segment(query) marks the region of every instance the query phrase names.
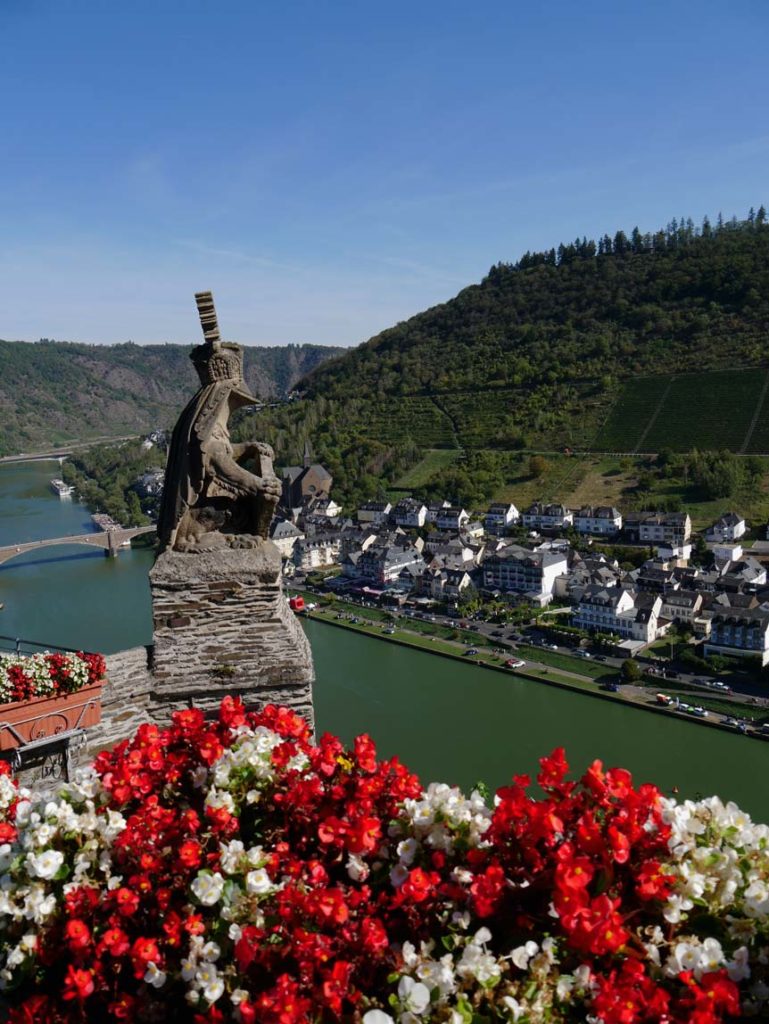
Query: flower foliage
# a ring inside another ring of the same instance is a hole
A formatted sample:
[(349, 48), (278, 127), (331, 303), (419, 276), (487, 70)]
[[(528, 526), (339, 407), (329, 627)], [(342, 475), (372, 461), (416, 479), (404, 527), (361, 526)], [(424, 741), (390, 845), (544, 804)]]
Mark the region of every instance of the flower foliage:
[(769, 830), (716, 798), (678, 805), (647, 784), (635, 788), (628, 772), (594, 763), (577, 783), (569, 780), (563, 750), (542, 759), (537, 797), (523, 775), (498, 792), (492, 807), (480, 795), (435, 783), (425, 788), (398, 760), (378, 761), (371, 739), (361, 735), (350, 750), (329, 734), (313, 746), (305, 723), (289, 709), (270, 707), (255, 715), (227, 697), (214, 723), (195, 710), (177, 712), (169, 729), (144, 725), (51, 799), (37, 798), (0, 774), (0, 984), (12, 1024), (115, 1020), (286, 1024), (362, 1020), (364, 1024), (495, 1021), (707, 1024), (767, 1010), (769, 945)]
[(105, 678), (106, 664), (104, 657), (99, 654), (79, 652), (75, 654), (41, 653), (32, 655), (0, 654), (0, 705), (46, 697), (65, 695), (102, 682)]

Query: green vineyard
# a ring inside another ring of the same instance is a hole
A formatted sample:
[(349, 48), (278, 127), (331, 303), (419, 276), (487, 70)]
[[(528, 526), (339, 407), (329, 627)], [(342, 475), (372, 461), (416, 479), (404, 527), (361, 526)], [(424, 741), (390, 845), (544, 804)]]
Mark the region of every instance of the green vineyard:
[(625, 383), (609, 416), (590, 447), (595, 451), (654, 452), (666, 448), (679, 451), (718, 449), (761, 454), (769, 453), (769, 399), (766, 395), (767, 371), (764, 367), (739, 370), (715, 371), (667, 377), (636, 378)]

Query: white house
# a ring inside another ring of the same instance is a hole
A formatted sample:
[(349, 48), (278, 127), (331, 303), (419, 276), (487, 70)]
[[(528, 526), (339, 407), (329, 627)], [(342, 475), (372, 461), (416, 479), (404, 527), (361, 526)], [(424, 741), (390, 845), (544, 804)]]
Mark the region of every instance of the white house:
[(567, 571), (568, 564), (567, 555), (561, 551), (531, 551), (518, 545), (510, 545), (486, 557), (483, 563), (483, 586), (487, 589), (523, 594), (533, 603), (541, 606), (551, 602), (556, 578)]
[(609, 506), (584, 506), (574, 513), (573, 522), (574, 527), (579, 533), (587, 535), (614, 536), (621, 531), (623, 522), (622, 515), (616, 508)]
[(304, 538), (302, 531), (294, 524), (287, 520), (281, 520), (275, 519), (272, 524), (270, 536), (272, 540), (284, 558), (292, 558), (294, 547), (298, 541)]
[(406, 498), (398, 502), (391, 513), (396, 525), (407, 528), (417, 528), (422, 527), (426, 524), (427, 508), (422, 502), (410, 498)]
[(519, 520), (520, 516), (519, 511), (513, 503), (493, 503), (490, 506), (484, 518), (484, 525), (487, 533), (496, 536), (500, 536), (504, 534), (507, 528), (515, 524)]
[(662, 542), (675, 546), (684, 544), (689, 538), (691, 534), (691, 520), (688, 513), (646, 513), (638, 526), (638, 538), (640, 542), (652, 544)]
[(297, 539), (293, 549), (293, 561), (297, 568), (306, 571), (318, 568), (328, 567), (338, 564), (340, 549), (340, 537), (338, 533), (332, 534), (318, 534), (308, 537)]
[(450, 502), (444, 500), (437, 502), (432, 502), (427, 505), (426, 521), (429, 523), (436, 524), (439, 517), (445, 509), (451, 508)]
[(367, 524), (380, 525), (388, 520), (393, 505), (388, 501), (370, 501), (360, 506), (357, 510), (357, 519), (360, 524)]
[(705, 532), (705, 541), (712, 543), (731, 543), (740, 539), (746, 532), (746, 520), (735, 512), (728, 512), (718, 518)]
[(535, 502), (523, 513), (521, 518), (523, 526), (529, 529), (545, 530), (562, 529), (573, 525), (573, 512), (561, 504), (547, 504)]
[(468, 512), (463, 508), (456, 506), (450, 506), (443, 509), (438, 513), (435, 521), (438, 529), (457, 532), (469, 521), (470, 517)]
[(704, 646), (705, 655), (717, 654), (739, 657), (759, 657), (763, 666), (769, 664), (769, 603), (765, 602), (754, 609), (735, 608), (716, 613), (711, 620), (711, 633)]
[(573, 614), (572, 624), (583, 629), (616, 634), (622, 638), (636, 640), (648, 643), (656, 639), (660, 632), (658, 622), (662, 609), (662, 598), (657, 595), (643, 594), (624, 586), (603, 587), (596, 585), (586, 588)]

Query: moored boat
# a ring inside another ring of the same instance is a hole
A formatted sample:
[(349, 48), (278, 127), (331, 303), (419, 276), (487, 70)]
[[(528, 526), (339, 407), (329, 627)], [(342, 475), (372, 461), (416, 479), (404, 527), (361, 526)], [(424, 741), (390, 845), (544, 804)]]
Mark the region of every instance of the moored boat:
[(74, 492), (74, 487), (65, 483), (61, 478), (55, 478), (50, 481), (50, 485), (53, 491), (58, 494), (60, 498), (66, 498), (71, 497)]

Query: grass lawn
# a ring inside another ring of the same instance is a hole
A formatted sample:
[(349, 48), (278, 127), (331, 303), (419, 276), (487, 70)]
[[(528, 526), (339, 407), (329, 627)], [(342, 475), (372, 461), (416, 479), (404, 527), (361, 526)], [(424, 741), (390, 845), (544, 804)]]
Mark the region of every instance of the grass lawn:
[(430, 449), (425, 452), (423, 457), (418, 463), (403, 474), (396, 482), (394, 486), (397, 490), (418, 488), (425, 485), (440, 471), (455, 462), (462, 453), (460, 449), (454, 448), (447, 448), (443, 449)]
[(615, 679), (618, 671), (613, 668), (586, 658), (574, 657), (542, 648), (520, 644), (517, 650), (522, 658), (535, 660), (558, 669), (599, 680), (610, 677)]

